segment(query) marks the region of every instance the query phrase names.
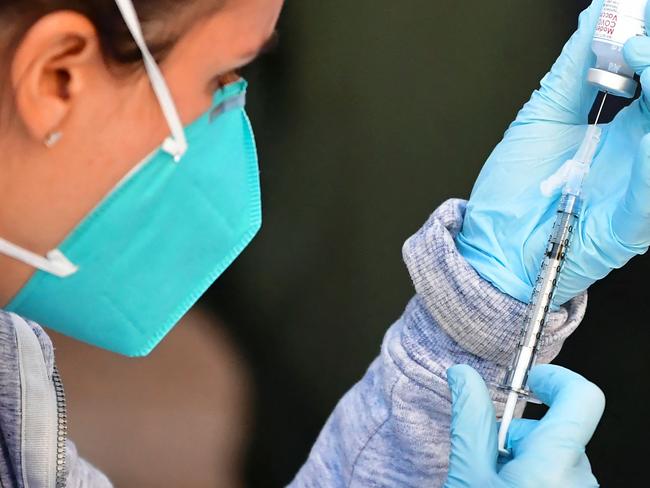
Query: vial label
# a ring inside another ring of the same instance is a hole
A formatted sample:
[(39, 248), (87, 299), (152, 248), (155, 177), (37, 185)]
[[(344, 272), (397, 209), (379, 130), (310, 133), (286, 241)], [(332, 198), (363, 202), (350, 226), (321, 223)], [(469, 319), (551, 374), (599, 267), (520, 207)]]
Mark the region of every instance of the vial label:
[(632, 37), (639, 35), (645, 35), (645, 10), (648, 0), (605, 0), (604, 4), (596, 29), (594, 38), (622, 46), (628, 40)]

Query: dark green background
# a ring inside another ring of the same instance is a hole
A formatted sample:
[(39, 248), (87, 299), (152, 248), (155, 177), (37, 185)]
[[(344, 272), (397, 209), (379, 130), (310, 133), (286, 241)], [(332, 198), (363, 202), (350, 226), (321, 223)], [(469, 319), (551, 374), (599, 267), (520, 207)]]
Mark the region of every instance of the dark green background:
[[(280, 25), (280, 46), (245, 73), (251, 82), (249, 105), (259, 144), (266, 220), (259, 237), (209, 293), (206, 301), (225, 317), (254, 369), (257, 388), (256, 421), (248, 465), (249, 487), (282, 486), (297, 472), (334, 404), (360, 377), (377, 352), (385, 329), (397, 318), (413, 290), (401, 259), (401, 245), (442, 201), (450, 197), (467, 197), (480, 167), (517, 112), (544, 75), (575, 28), (579, 11), (587, 2), (559, 0), (524, 0), (441, 2), (426, 0), (301, 0), (287, 3)], [(588, 451), (602, 486), (644, 486), (645, 437), (649, 432), (646, 412), (648, 361), (648, 294), (645, 280), (650, 264), (645, 256), (592, 289), (590, 310), (580, 330), (568, 342), (558, 362), (581, 372), (604, 388), (609, 402), (605, 419)]]

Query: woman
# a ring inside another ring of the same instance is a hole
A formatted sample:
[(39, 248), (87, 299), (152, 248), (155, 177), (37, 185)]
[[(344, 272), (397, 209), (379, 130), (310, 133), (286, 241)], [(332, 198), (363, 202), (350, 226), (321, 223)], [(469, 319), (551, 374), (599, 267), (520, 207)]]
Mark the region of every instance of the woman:
[[(0, 298), (6, 306), (0, 317), (2, 368), (0, 480), (3, 486), (110, 486), (107, 479), (78, 456), (72, 443), (66, 442), (62, 389), (54, 364), (52, 346), (38, 323), (89, 343), (126, 355), (145, 356), (252, 239), (260, 224), (259, 184), (253, 136), (243, 109), (245, 86), (232, 72), (253, 59), (273, 33), (282, 0), (162, 1), (98, 0), (0, 1), (5, 71), (0, 146), (3, 150), (0, 226)], [(580, 28), (486, 164), (468, 206), (456, 199), (443, 204), (404, 248), (404, 257), (417, 292), (400, 319), (389, 329), (380, 355), (363, 379), (341, 400), (293, 484), (297, 486), (442, 486), (524, 486), (595, 486), (584, 449), (603, 411), (603, 395), (593, 384), (559, 367), (539, 366), (531, 375), (529, 386), (552, 407), (542, 422), (514, 424), (509, 442), (515, 458), (497, 468), (495, 411), (482, 378), (498, 382), (513, 352), (528, 296), (552, 221), (554, 200), (543, 198), (537, 186), (575, 152), (596, 93), (583, 79), (591, 62), (590, 43), (602, 1), (597, 1), (581, 18)], [(650, 234), (645, 208), (650, 200), (646, 98), (623, 111), (609, 126), (588, 184), (584, 215), (538, 359), (549, 362), (584, 315), (587, 287), (649, 246)], [(643, 83), (649, 82), (650, 40), (638, 37), (625, 48)]]

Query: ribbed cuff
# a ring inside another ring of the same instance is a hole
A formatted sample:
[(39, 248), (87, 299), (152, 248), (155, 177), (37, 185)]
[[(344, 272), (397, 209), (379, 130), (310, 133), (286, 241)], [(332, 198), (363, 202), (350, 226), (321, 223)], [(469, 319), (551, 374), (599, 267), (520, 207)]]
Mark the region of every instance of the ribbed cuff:
[[(479, 357), (503, 366), (508, 365), (515, 351), (527, 308), (525, 304), (501, 292), (490, 283), (482, 279), (458, 252), (454, 240), (462, 226), (466, 205), (465, 200), (451, 199), (442, 204), (416, 234), (407, 240), (403, 248), (403, 255), (417, 293), (436, 324), (465, 350)], [(584, 292), (550, 315), (538, 356), (539, 362), (549, 362), (558, 354), (565, 339), (577, 328), (585, 313), (588, 295)], [(423, 332), (431, 334), (431, 340), (436, 331)]]

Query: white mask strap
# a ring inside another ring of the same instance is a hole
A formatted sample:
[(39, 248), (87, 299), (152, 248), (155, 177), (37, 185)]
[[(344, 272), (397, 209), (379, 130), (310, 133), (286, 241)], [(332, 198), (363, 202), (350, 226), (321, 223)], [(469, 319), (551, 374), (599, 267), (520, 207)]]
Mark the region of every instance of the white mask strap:
[(18, 260), (35, 268), (49, 273), (62, 278), (72, 275), (79, 269), (72, 263), (57, 249), (51, 251), (44, 257), (31, 252), (0, 238), (0, 253)]
[[(146, 44), (135, 9), (131, 0), (115, 0), (118, 7), (131, 34), (143, 57), (145, 68), (152, 86), (172, 135), (163, 142), (162, 149), (173, 156), (174, 160), (178, 162), (187, 150), (188, 146), (183, 126), (167, 84), (156, 62)], [(78, 267), (71, 262), (57, 249), (48, 252), (46, 256), (41, 256), (0, 238), (0, 253), (13, 258), (40, 270), (62, 278), (72, 275), (78, 271)]]
[(115, 0), (115, 1), (130, 32), (143, 57), (145, 67), (154, 91), (171, 132), (171, 136), (164, 141), (162, 148), (173, 156), (177, 163), (188, 148), (183, 126), (167, 84), (155, 60), (146, 44), (135, 8), (131, 0)]

